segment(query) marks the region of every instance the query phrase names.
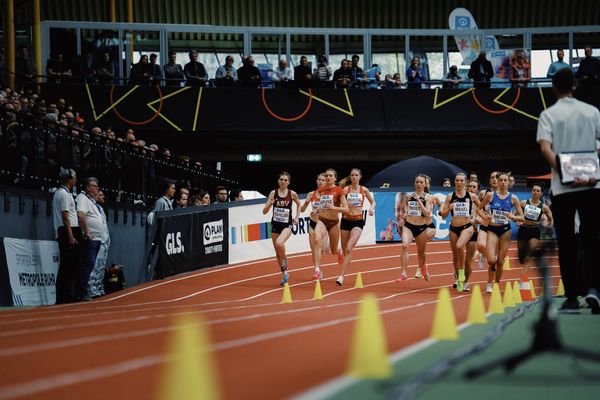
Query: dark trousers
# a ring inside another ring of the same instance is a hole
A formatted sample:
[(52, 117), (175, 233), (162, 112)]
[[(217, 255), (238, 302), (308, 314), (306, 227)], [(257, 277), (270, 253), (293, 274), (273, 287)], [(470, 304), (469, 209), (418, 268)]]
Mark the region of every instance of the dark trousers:
[[(600, 213), (597, 208), (600, 203), (600, 189), (591, 189), (589, 190), (567, 193), (552, 197), (552, 209), (558, 242), (560, 270), (567, 299), (575, 299), (579, 295), (584, 295), (588, 289), (593, 288), (600, 289), (600, 267), (596, 253), (598, 249), (600, 229)], [(579, 229), (579, 245), (574, 228), (574, 219), (577, 210), (581, 222)]]
[[(60, 255), (60, 260), (56, 285), (56, 304), (62, 304), (76, 301), (77, 297), (75, 292), (77, 285), (81, 259), (80, 250), (80, 244), (72, 245), (68, 245), (68, 237), (64, 227), (60, 227), (57, 232)], [(71, 227), (73, 236), (78, 243), (82, 243), (82, 233), (80, 228), (76, 227)]]
[(94, 267), (101, 243), (101, 241), (84, 239), (80, 244), (81, 266), (79, 269), (78, 288), (78, 297), (81, 299), (88, 296), (88, 284), (91, 272)]

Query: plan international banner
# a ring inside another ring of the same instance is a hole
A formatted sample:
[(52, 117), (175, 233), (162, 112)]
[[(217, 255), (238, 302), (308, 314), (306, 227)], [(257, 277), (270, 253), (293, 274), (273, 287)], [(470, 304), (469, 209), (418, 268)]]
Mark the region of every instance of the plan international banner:
[(35, 306), (56, 304), (56, 279), (60, 260), (58, 243), (54, 241), (45, 241), (5, 238), (3, 239), (12, 295), (13, 306)]

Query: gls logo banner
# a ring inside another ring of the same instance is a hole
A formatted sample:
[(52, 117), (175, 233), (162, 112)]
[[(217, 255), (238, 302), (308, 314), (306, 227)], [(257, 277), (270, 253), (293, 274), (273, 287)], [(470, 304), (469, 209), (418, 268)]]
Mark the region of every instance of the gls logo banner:
[(181, 241), (181, 231), (176, 233), (170, 233), (166, 235), (165, 247), (168, 255), (183, 253), (184, 251), (184, 247)]
[(217, 242), (221, 242), (224, 238), (223, 229), (223, 220), (221, 220), (205, 223), (203, 227), (203, 244), (205, 245)]

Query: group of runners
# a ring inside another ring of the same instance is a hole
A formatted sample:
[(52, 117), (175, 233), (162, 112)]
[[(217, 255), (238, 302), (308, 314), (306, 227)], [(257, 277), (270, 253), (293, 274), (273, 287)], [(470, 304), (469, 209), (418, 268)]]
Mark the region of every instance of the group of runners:
[[(418, 265), (414, 278), (429, 280), (430, 276), (426, 261), (426, 244), (434, 238), (436, 229), (432, 219), (436, 204), (441, 218), (451, 217), (449, 238), (453, 256), (454, 286), (459, 292), (470, 292), (469, 281), (475, 256), (479, 256), (479, 268), (488, 270), (486, 292), (491, 294), (494, 282), (501, 283), (505, 261), (512, 235), (511, 220), (518, 225), (518, 256), (521, 267), (521, 290), (529, 290), (529, 271), (533, 262), (533, 254), (539, 243), (542, 217), (545, 216), (548, 225), (552, 226), (552, 214), (549, 207), (542, 201), (543, 185), (538, 183), (533, 185), (530, 198), (521, 201), (509, 191), (510, 173), (495, 171), (490, 174), (489, 189), (479, 190), (479, 182), (475, 180), (468, 181), (466, 174), (458, 172), (454, 179), (454, 191), (446, 196), (444, 203), (430, 193), (431, 180), (427, 175), (419, 174), (414, 179), (414, 193), (397, 192), (394, 209), (398, 233), (401, 238), (401, 272), (396, 282), (401, 283), (408, 279), (409, 246), (414, 240), (417, 250)], [(342, 271), (336, 281), (337, 285), (342, 286), (352, 258), (352, 253), (361, 235), (368, 214), (372, 216), (376, 205), (373, 195), (366, 187), (360, 185), (361, 170), (353, 168), (348, 177), (337, 183), (337, 172), (330, 168), (317, 176), (316, 189), (308, 194), (303, 204), (295, 191), (288, 188), (291, 178), (288, 172), (279, 173), (278, 188), (270, 192), (262, 212), (266, 215), (273, 207), (272, 222), (272, 239), (279, 267), (282, 274), (281, 285), (285, 285), (289, 278), (288, 264), (284, 244), (292, 234), (292, 224), (297, 224), (300, 214), (310, 207), (309, 241), (314, 264), (313, 280), (324, 279), (321, 267), (321, 255), (325, 252), (336, 254)], [(362, 211), (365, 199), (369, 202), (368, 211)], [(292, 216), (292, 204), (296, 204), (296, 213)]]

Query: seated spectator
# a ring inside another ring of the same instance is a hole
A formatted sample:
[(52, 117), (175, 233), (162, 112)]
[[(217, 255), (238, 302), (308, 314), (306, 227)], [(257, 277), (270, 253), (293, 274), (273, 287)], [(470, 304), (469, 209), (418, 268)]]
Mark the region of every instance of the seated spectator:
[(130, 72), (129, 85), (149, 85), (152, 80), (152, 71), (148, 59), (148, 55), (142, 55), (137, 63), (133, 64), (131, 68)]
[(339, 69), (334, 72), (333, 78), (334, 84), (339, 88), (348, 88), (350, 84), (352, 76), (351, 77), (352, 71), (349, 66), (349, 62), (346, 58), (341, 61), (341, 65)]
[(351, 71), (351, 76), (352, 82), (356, 82), (360, 79), (363, 78), (363, 73), (364, 75), (363, 69), (359, 67), (359, 63), (360, 57), (356, 54), (352, 56), (351, 60), (351, 64), (348, 65)]
[(591, 46), (586, 46), (584, 50), (585, 52), (585, 58), (581, 60), (576, 74), (576, 78), (580, 80), (580, 84), (585, 86), (590, 85), (597, 85), (600, 81), (600, 60), (592, 56), (593, 51)]
[(401, 73), (395, 73), (392, 78), (391, 81), (391, 88), (394, 89), (401, 89), (402, 87)]
[(48, 60), (46, 68), (47, 82), (50, 83), (61, 84), (61, 77), (71, 77), (72, 75), (71, 69), (67, 62), (63, 59), (63, 54), (57, 54), (57, 56)]
[(364, 80), (367, 84), (367, 88), (372, 89), (381, 89), (379, 83), (381, 79), (381, 69), (378, 64), (372, 64), (372, 67), (365, 72)]
[(271, 76), (272, 81), (278, 83), (283, 87), (289, 81), (293, 80), (293, 76), (291, 68), (289, 68), (286, 59), (280, 59), (277, 67), (272, 71)]
[(114, 75), (115, 77), (114, 67), (113, 63), (108, 52), (104, 52), (101, 60), (95, 65), (93, 73), (97, 80), (99, 84), (112, 84)]
[(149, 70), (150, 68), (152, 78), (151, 80), (153, 85), (159, 85), (161, 84), (162, 76), (160, 65), (157, 64), (157, 55), (153, 53), (150, 56), (150, 65)]
[(309, 65), (307, 56), (301, 56), (300, 60), (300, 64), (294, 68), (294, 79), (299, 87), (311, 87), (313, 83), (313, 78), (310, 66)]
[(547, 74), (547, 78), (552, 78), (557, 71), (564, 68), (570, 68), (569, 64), (568, 64), (563, 61), (564, 57), (564, 52), (562, 49), (558, 49), (556, 54), (557, 56), (557, 61), (552, 62), (549, 67)]
[(410, 65), (406, 72), (407, 82), (407, 88), (412, 89), (422, 89), (422, 82), (425, 81), (425, 74), (422, 68), (421, 69), (420, 61), (419, 57), (413, 57)]
[(166, 86), (177, 87), (181, 86), (181, 82), (185, 79), (183, 68), (180, 64), (176, 63), (176, 59), (177, 53), (174, 51), (169, 51), (169, 62), (163, 66), (164, 74), (166, 81)]
[(240, 201), (244, 200), (241, 189), (232, 189), (229, 194), (229, 201), (231, 202), (236, 201)]
[(323, 86), (323, 82), (326, 82), (330, 80), (332, 76), (332, 72), (331, 68), (328, 64), (327, 58), (322, 54), (318, 59), (318, 66), (314, 69), (313, 76), (315, 80), (321, 82), (321, 86)]
[(215, 76), (215, 82), (216, 86), (223, 87), (230, 87), (234, 85), (234, 82), (238, 80), (238, 75), (237, 71), (233, 66), (234, 60), (233, 56), (229, 55), (225, 59), (225, 65), (220, 66), (217, 70)]
[(458, 75), (458, 70), (456, 65), (452, 65), (450, 68), (448, 73), (443, 81), (443, 88), (454, 88), (452, 89), (458, 88), (459, 84), (464, 80)]
[(184, 66), (184, 74), (187, 81), (187, 86), (199, 86), (201, 87), (205, 85), (207, 78), (207, 74), (205, 68), (203, 64), (197, 61), (198, 57), (197, 51), (193, 50), (189, 52), (190, 62)]
[(217, 203), (221, 203), (228, 202), (228, 192), (226, 187), (222, 186), (217, 186), (215, 189), (215, 204)]
[(510, 78), (511, 84), (513, 88), (518, 87), (527, 87), (530, 80), (530, 65), (527, 61), (524, 51), (520, 50), (516, 50), (514, 59), (512, 60)]
[(211, 203), (211, 198), (210, 194), (206, 191), (202, 190), (199, 195), (199, 196), (201, 200), (201, 205), (210, 205)]
[(260, 72), (258, 68), (254, 66), (254, 60), (252, 56), (248, 56), (243, 59), (243, 66), (237, 70), (238, 78), (242, 87), (258, 87), (261, 81)]

